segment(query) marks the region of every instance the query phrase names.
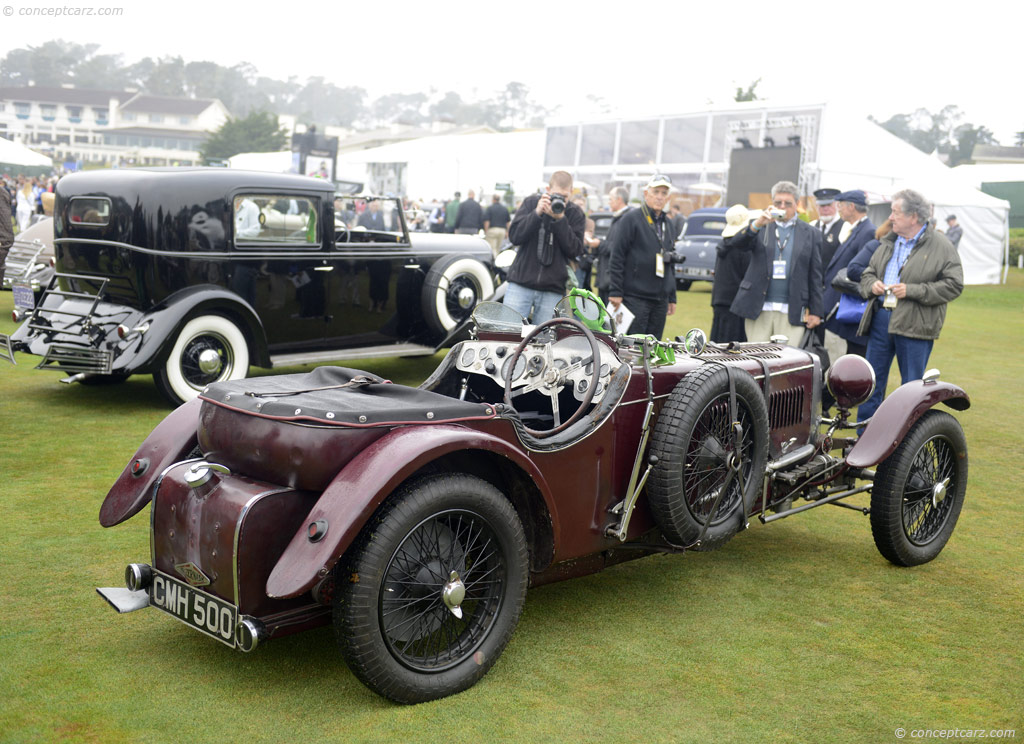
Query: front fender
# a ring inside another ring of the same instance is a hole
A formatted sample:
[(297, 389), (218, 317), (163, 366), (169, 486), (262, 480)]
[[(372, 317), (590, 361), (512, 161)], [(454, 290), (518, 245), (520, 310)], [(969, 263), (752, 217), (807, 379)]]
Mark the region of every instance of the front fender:
[(917, 380), (904, 384), (884, 400), (870, 420), (860, 438), (847, 457), (847, 463), (853, 467), (873, 467), (892, 454), (914, 423), (928, 410), (940, 402), (956, 410), (966, 410), (970, 405), (969, 397), (963, 389), (953, 384), (939, 381), (928, 382)]
[(99, 519), (102, 526), (111, 527), (132, 517), (147, 505), (152, 498), (154, 487), (162, 472), (170, 465), (183, 459), (197, 444), (197, 432), (201, 399), (196, 398), (181, 405), (161, 421), (140, 446), (108, 493), (100, 509)]
[[(554, 534), (558, 535), (557, 514), (552, 508), (550, 489), (536, 465), (511, 445), (498, 437), (463, 427), (454, 425), (398, 428), (374, 442), (346, 465), (325, 490), (277, 562), (267, 581), (266, 590), (269, 597), (288, 598), (302, 594), (330, 572), (341, 556), (351, 545), (374, 512), (399, 485), (424, 465), (443, 455), (456, 450), (485, 450), (507, 457), (524, 470), (537, 486), (549, 508)], [(316, 520), (327, 520), (327, 535), (316, 544), (307, 538), (307, 525)]]

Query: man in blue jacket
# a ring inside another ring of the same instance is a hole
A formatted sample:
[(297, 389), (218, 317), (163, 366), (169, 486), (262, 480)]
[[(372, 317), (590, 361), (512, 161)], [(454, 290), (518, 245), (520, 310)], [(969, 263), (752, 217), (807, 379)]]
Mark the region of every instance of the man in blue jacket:
[(751, 251), (751, 260), (729, 311), (745, 319), (747, 341), (768, 341), (772, 335), (785, 335), (791, 345), (800, 345), (805, 329), (812, 329), (820, 324), (822, 313), (821, 231), (798, 219), (798, 187), (791, 182), (781, 180), (772, 187), (773, 208), (765, 211), (750, 225), (738, 234), (733, 243), (734, 249)]

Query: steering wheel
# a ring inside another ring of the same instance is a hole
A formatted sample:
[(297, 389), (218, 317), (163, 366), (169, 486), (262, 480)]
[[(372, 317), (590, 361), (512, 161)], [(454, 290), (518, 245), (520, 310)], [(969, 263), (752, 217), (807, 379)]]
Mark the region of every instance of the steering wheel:
[(340, 223), (335, 221), (335, 243), (345, 243), (349, 242), (350, 234), (350, 230), (347, 224), (342, 220)]
[[(523, 425), (526, 432), (538, 438), (546, 438), (564, 430), (581, 418), (593, 400), (600, 378), (600, 350), (593, 332), (577, 319), (573, 318), (556, 317), (537, 325), (522, 341), (509, 358), (504, 381), (504, 404), (513, 410), (516, 410), (510, 401), (512, 397), (543, 388), (544, 392), (550, 397), (555, 426), (548, 430), (535, 430)], [(557, 325), (565, 325), (583, 333), (591, 348), (591, 358), (578, 361), (570, 366), (560, 369), (556, 369), (551, 353), (551, 343), (545, 347), (546, 363), (538, 375), (538, 379), (513, 393), (512, 388), (512, 379), (518, 359), (533, 339), (546, 329)], [(585, 366), (593, 361), (593, 374), (583, 400), (575, 413), (564, 422), (560, 423), (558, 395), (571, 373)]]

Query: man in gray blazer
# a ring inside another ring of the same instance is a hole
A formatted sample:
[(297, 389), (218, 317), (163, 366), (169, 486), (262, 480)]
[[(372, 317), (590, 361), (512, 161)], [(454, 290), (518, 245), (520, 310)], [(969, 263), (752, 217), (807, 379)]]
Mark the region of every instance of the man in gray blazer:
[(773, 208), (765, 211), (750, 225), (739, 233), (733, 248), (752, 252), (750, 263), (729, 311), (744, 318), (747, 341), (767, 341), (773, 335), (786, 335), (792, 345), (800, 344), (805, 330), (820, 325), (822, 313), (821, 231), (798, 219), (798, 189), (792, 182), (780, 181), (772, 187)]

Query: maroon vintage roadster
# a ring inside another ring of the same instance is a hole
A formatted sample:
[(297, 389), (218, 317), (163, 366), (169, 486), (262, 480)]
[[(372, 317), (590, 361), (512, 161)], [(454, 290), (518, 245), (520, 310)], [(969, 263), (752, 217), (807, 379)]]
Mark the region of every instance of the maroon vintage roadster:
[[(755, 518), (766, 523), (830, 503), (869, 514), (875, 544), (887, 560), (907, 567), (933, 560), (947, 543), (964, 502), (968, 463), (966, 441), (958, 421), (935, 404), (967, 409), (967, 393), (932, 372), (890, 394), (867, 424), (851, 422), (851, 409), (869, 397), (874, 384), (871, 368), (861, 357), (841, 356), (823, 377), (838, 405), (834, 417), (821, 415), (821, 366), (817, 356), (779, 342), (713, 346), (696, 329), (674, 344), (614, 333), (598, 299), (577, 289), (560, 304), (558, 318), (531, 327), (503, 304), (479, 304), (472, 337), (454, 346), (431, 377), (415, 389), (364, 372), (328, 366), (303, 374), (219, 382), (173, 412), (141, 443), (99, 510), (103, 527), (118, 525), (151, 504), (151, 561), (127, 565), (125, 587), (98, 590), (120, 612), (151, 605), (227, 645), (250, 652), (263, 640), (333, 622), (342, 654), (357, 678), (386, 698), (407, 704), (436, 699), (471, 687), (495, 663), (517, 624), (527, 587), (585, 574), (644, 554), (718, 548)], [(869, 492), (870, 508), (844, 502), (853, 495)]]

